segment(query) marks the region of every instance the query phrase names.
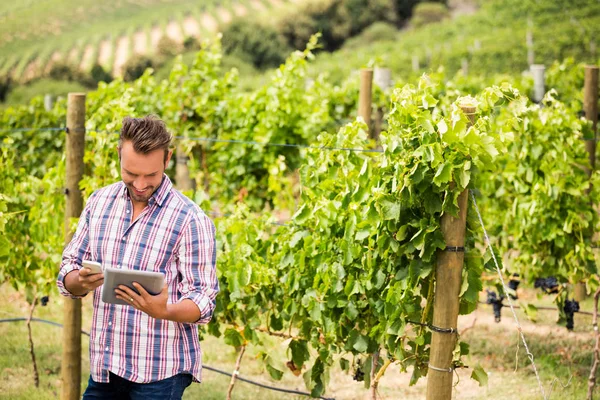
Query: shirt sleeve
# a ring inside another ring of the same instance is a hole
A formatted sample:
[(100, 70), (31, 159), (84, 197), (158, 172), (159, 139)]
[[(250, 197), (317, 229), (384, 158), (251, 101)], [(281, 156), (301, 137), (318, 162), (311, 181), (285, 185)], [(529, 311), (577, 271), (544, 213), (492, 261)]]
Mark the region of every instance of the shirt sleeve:
[(64, 281), (67, 274), (72, 271), (81, 269), (82, 260), (90, 258), (89, 241), (89, 222), (92, 204), (92, 195), (89, 199), (80, 217), (76, 231), (70, 242), (63, 251), (62, 259), (57, 280), (57, 285), (61, 295), (73, 298), (82, 298), (87, 295), (78, 296), (74, 295), (66, 289)]
[(201, 212), (192, 217), (183, 231), (178, 252), (179, 264), (178, 268), (181, 275), (181, 280), (178, 285), (178, 290), (181, 294), (180, 302), (186, 299), (192, 300), (199, 308), (201, 315), (196, 324), (206, 324), (211, 320), (216, 304), (216, 297), (219, 291), (219, 285), (216, 272), (216, 244), (215, 227), (213, 222)]

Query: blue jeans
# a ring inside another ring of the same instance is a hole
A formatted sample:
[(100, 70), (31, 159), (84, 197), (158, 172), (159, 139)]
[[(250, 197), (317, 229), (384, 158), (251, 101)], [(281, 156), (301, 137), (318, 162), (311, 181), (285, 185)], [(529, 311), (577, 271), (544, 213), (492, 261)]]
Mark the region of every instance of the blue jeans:
[(108, 383), (99, 383), (94, 381), (90, 375), (87, 389), (83, 396), (83, 400), (107, 399), (124, 400), (181, 400), (184, 391), (192, 382), (192, 375), (188, 374), (179, 374), (163, 380), (142, 384), (129, 381), (110, 372)]

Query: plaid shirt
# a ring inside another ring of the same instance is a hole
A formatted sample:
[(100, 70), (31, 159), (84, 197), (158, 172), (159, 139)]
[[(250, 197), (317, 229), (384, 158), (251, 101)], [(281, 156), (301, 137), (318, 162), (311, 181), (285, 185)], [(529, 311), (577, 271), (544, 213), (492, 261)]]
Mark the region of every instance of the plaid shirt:
[(207, 324), (212, 316), (219, 287), (216, 275), (216, 250), (214, 225), (198, 206), (174, 189), (168, 177), (164, 174), (162, 183), (149, 200), (147, 206), (136, 220), (132, 222), (133, 208), (125, 183), (119, 182), (94, 192), (90, 197), (82, 214), (75, 235), (64, 251), (57, 284), (62, 295), (76, 298), (64, 286), (64, 278), (71, 271), (80, 269), (82, 260), (88, 259), (102, 263), (104, 267), (163, 272), (168, 286), (168, 303), (177, 303), (189, 298), (197, 305), (202, 317), (194, 324), (155, 319), (128, 305), (105, 304), (101, 299), (101, 285), (93, 294), (93, 321), (90, 340), (90, 371), (95, 382), (108, 382), (110, 371), (128, 380), (139, 383), (146, 383), (165, 379), (180, 373), (191, 373), (196, 381), (201, 381), (202, 356), (196, 324)]

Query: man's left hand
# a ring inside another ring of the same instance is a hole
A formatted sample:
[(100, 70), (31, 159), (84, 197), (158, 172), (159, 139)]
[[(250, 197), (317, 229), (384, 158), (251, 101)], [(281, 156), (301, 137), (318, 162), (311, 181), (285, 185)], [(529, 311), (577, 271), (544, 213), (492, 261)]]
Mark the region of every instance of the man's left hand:
[(150, 295), (141, 285), (134, 281), (133, 285), (140, 294), (138, 294), (133, 290), (126, 286), (120, 284), (116, 290), (115, 288), (116, 297), (123, 300), (130, 305), (156, 319), (167, 319), (167, 311), (168, 289), (167, 283), (158, 295)]

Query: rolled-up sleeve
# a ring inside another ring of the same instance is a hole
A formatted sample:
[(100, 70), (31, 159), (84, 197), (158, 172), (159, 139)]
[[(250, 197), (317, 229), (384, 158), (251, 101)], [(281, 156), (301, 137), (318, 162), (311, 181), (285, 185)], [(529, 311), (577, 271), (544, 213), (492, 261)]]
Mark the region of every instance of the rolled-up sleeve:
[(178, 268), (181, 275), (181, 280), (178, 286), (178, 290), (181, 294), (179, 302), (188, 299), (192, 300), (199, 308), (201, 315), (196, 324), (206, 324), (211, 320), (216, 304), (216, 297), (219, 291), (219, 285), (216, 272), (216, 246), (215, 227), (212, 221), (203, 213), (199, 212), (192, 215), (182, 232), (178, 254), (179, 264)]
[(64, 281), (67, 274), (72, 271), (81, 269), (81, 263), (83, 259), (89, 259), (90, 254), (89, 247), (89, 222), (92, 203), (92, 197), (90, 197), (80, 217), (76, 231), (70, 242), (63, 251), (62, 260), (57, 280), (57, 285), (61, 295), (73, 298), (82, 298), (86, 296), (75, 296), (66, 289)]

